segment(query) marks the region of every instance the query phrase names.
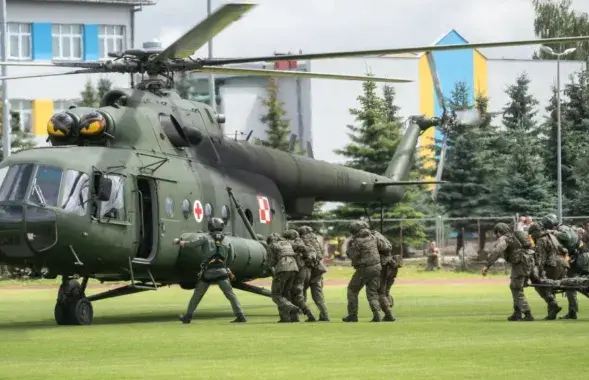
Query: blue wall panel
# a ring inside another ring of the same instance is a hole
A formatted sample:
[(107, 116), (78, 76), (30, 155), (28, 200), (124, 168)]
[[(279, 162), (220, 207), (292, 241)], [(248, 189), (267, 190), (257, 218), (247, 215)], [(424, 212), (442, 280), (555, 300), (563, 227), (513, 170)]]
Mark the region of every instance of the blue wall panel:
[(33, 23), (31, 32), (32, 46), (32, 60), (51, 60), (53, 56), (52, 49), (52, 23)]
[[(474, 51), (470, 49), (447, 51), (432, 52), (435, 62), (444, 97), (449, 99), (457, 82), (465, 82), (469, 89), (471, 100), (474, 101), (474, 92), (473, 79), (474, 75), (473, 58)], [(463, 38), (453, 29), (435, 45), (443, 45), (464, 44), (468, 42)], [(434, 91), (434, 113), (437, 117), (442, 115), (442, 110), (438, 102), (438, 98)], [(441, 142), (443, 135), (440, 130), (436, 128), (435, 139), (441, 141), (437, 145), (441, 146)]]
[(83, 40), (83, 51), (84, 49), (83, 58), (85, 60), (90, 60), (94, 61), (99, 59), (99, 40), (98, 25), (92, 25), (84, 25)]

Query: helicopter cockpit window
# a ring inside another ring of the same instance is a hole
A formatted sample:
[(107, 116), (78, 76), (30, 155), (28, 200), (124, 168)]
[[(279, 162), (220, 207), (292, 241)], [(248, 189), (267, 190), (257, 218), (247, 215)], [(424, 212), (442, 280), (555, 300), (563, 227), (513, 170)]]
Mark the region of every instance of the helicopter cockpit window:
[(39, 165), (32, 183), (32, 189), (29, 197), (29, 201), (36, 204), (44, 206), (49, 206), (53, 207), (57, 206), (60, 186), (63, 172), (60, 168), (49, 166)]
[(87, 174), (74, 170), (66, 170), (64, 177), (64, 184), (60, 204), (60, 208), (67, 212), (80, 215), (85, 215), (86, 213), (88, 201), (89, 177)]
[(23, 201), (30, 181), (34, 166), (33, 164), (18, 164), (10, 166), (6, 173), (0, 189), (0, 201)]
[(124, 177), (119, 175), (109, 174), (109, 175), (104, 176), (112, 181), (111, 192), (110, 197), (108, 201), (101, 201), (99, 207), (100, 217), (105, 218), (122, 221), (125, 220), (124, 188)]

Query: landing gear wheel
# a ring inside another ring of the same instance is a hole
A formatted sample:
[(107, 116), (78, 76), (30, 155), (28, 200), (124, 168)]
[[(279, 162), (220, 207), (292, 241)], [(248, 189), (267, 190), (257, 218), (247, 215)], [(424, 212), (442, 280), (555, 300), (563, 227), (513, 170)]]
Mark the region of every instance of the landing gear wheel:
[(78, 325), (91, 325), (93, 318), (93, 308), (91, 302), (86, 298), (80, 298), (76, 303), (70, 310), (70, 317), (73, 322), (73, 324)]
[(54, 314), (55, 320), (58, 325), (68, 325), (72, 324), (69, 317), (70, 317), (69, 308), (69, 304), (63, 303), (61, 303), (57, 302), (54, 309)]

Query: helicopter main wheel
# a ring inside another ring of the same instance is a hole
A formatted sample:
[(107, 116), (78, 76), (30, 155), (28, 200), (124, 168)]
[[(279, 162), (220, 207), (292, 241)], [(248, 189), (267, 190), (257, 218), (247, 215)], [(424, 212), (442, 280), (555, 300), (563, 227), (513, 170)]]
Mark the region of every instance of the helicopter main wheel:
[(82, 287), (77, 280), (70, 280), (61, 284), (58, 292), (58, 296), (54, 311), (55, 322), (59, 325), (91, 325), (93, 318), (93, 308), (91, 302), (86, 298)]

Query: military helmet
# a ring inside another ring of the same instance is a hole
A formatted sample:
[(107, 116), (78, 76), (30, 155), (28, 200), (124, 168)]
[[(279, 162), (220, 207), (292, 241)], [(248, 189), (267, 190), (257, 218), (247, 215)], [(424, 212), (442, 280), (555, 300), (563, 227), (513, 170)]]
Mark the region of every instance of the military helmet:
[(313, 231), (313, 230), (310, 226), (304, 225), (298, 228), (298, 230), (299, 235), (301, 235), (301, 236), (306, 234), (314, 232)]
[(363, 225), (361, 221), (352, 221), (349, 225), (349, 230), (351, 234), (355, 234), (356, 233), (361, 229), (363, 228)]
[(558, 226), (558, 217), (554, 214), (548, 214), (542, 218), (541, 222), (544, 228), (549, 229)]
[(363, 228), (370, 228), (370, 227), (367, 221), (363, 220), (360, 220), (359, 223), (361, 227), (360, 226), (361, 230)]
[(497, 223), (494, 227), (494, 232), (497, 233), (505, 234), (509, 232), (510, 231), (510, 227), (505, 223)]
[(284, 231), (282, 235), (285, 239), (290, 239), (290, 240), (294, 239), (299, 238), (299, 234), (296, 230), (292, 229), (287, 229), (289, 230)]
[(266, 240), (267, 244), (272, 244), (272, 243), (280, 240), (281, 238), (280, 234), (276, 233), (271, 233), (267, 238)]
[(211, 232), (219, 232), (224, 230), (225, 225), (224, 221), (220, 218), (213, 218), (208, 221), (208, 230)]

